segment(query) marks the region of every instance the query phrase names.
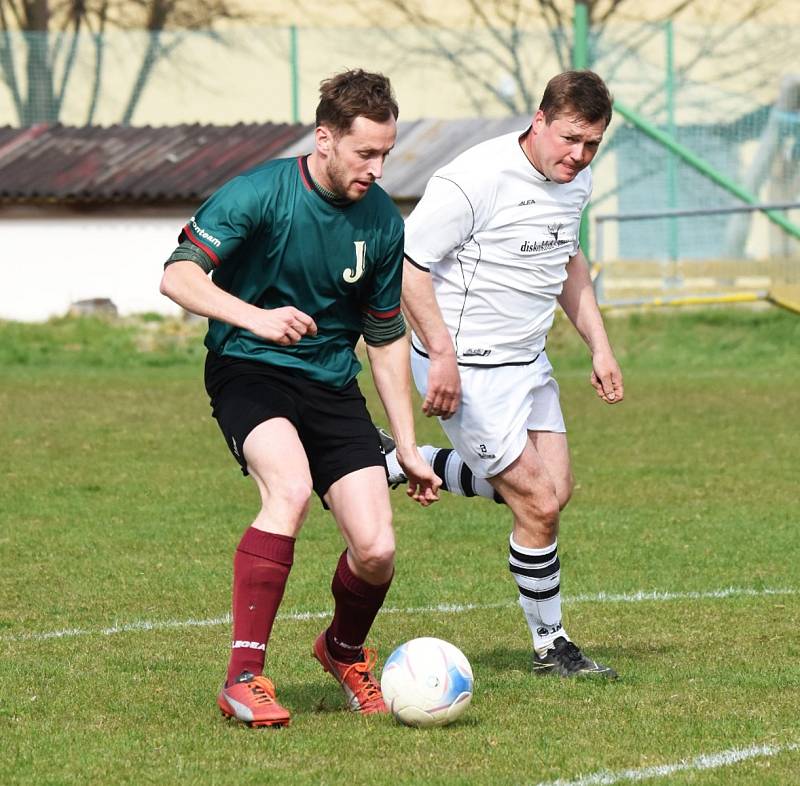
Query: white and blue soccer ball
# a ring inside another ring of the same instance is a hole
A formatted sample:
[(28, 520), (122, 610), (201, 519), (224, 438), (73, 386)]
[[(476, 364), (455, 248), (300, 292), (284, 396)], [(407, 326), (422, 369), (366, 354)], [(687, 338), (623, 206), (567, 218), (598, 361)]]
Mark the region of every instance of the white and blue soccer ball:
[(471, 666), (464, 654), (453, 644), (437, 638), (424, 637), (410, 640), (399, 647), (391, 654), (384, 666), (381, 678), (381, 687), (385, 703), (396, 719), (405, 725), (419, 727), (442, 726), (450, 723), (462, 715), (471, 702), (474, 682)]

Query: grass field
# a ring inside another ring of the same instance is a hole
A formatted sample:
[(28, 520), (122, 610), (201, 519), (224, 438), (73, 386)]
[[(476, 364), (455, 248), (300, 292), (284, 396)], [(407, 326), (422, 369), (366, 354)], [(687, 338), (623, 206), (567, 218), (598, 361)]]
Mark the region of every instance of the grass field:
[[(290, 729), (254, 731), (223, 722), (213, 703), (226, 663), (232, 549), (255, 511), (256, 491), (239, 473), (209, 417), (201, 380), (201, 326), (153, 319), (109, 324), (92, 320), (66, 320), (43, 325), (0, 324), (0, 784), (603, 784), (632, 782), (690, 784), (800, 784), (800, 483), (800, 319), (786, 312), (727, 309), (610, 317), (609, 327), (626, 375), (626, 401), (619, 407), (602, 406), (589, 386), (586, 352), (561, 321), (548, 345), (561, 385), (579, 487), (563, 518), (560, 545), (566, 628), (587, 652), (617, 668), (622, 678), (611, 685), (533, 678), (529, 672), (530, 643), (507, 566), (508, 511), (488, 501), (447, 497), (425, 512), (395, 491), (398, 574), (371, 638), (384, 659), (401, 641), (424, 634), (448, 639), (461, 648), (473, 664), (477, 689), (469, 712), (452, 727), (425, 731), (400, 727), (387, 717), (363, 718), (346, 713), (337, 687), (310, 656), (311, 642), (331, 614), (330, 577), (342, 544), (329, 515), (316, 503), (298, 542), (295, 563), (270, 648), (268, 668), (294, 718)], [(419, 420), (420, 440), (442, 442), (436, 422)], [(376, 420), (383, 420), (367, 375), (362, 382)]]

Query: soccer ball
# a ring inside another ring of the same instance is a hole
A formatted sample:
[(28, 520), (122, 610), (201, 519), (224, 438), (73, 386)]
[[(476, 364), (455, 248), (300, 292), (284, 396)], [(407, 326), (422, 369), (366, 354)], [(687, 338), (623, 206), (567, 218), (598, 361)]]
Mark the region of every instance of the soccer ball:
[(470, 703), (473, 691), (473, 676), (470, 664), (461, 651), (451, 643), (437, 638), (425, 637), (411, 640), (403, 644), (392, 653), (386, 662), (381, 677), (381, 687), (385, 703), (397, 720), (406, 725), (418, 727), (442, 726), (450, 723), (462, 715)]

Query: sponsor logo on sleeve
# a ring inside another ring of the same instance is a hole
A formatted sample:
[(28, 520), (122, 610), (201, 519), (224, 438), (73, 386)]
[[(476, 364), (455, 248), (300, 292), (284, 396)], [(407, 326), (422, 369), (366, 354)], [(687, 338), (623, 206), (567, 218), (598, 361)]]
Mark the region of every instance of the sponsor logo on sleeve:
[(191, 216), (190, 221), (192, 231), (200, 238), (201, 238), (216, 248), (221, 247), (221, 241), (216, 237), (198, 225), (194, 216)]

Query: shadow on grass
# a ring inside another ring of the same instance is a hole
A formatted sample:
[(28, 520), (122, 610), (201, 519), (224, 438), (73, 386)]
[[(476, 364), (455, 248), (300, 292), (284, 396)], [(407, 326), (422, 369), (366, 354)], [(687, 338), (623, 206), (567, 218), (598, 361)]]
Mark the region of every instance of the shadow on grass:
[[(306, 683), (283, 684), (279, 690), (279, 698), (282, 704), (291, 710), (293, 715), (303, 715), (337, 717), (345, 718), (358, 715), (348, 709), (344, 695), (339, 687), (331, 679), (330, 684)], [(450, 728), (478, 727), (480, 721), (468, 713), (449, 725)], [(365, 716), (370, 722), (387, 723), (395, 725), (401, 728), (409, 728), (387, 716)], [(433, 729), (424, 729), (426, 733)]]
[(498, 647), (491, 650), (483, 650), (470, 656), (470, 661), (473, 667), (480, 667), (491, 671), (502, 672), (513, 670), (529, 669), (531, 664), (531, 649)]
[[(655, 660), (660, 661), (674, 649), (666, 644), (655, 645), (651, 642), (642, 642), (637, 644), (625, 644), (622, 648), (597, 646), (587, 647), (587, 656), (601, 663), (605, 663), (615, 668), (618, 662), (633, 659), (640, 663)], [(490, 650), (486, 650), (473, 654), (470, 659), (473, 666), (492, 672), (527, 671), (531, 669), (532, 649), (498, 647)]]
[(293, 712), (302, 713), (326, 714), (347, 712), (346, 699), (341, 689), (333, 679), (329, 679), (322, 685), (318, 681), (304, 682), (282, 683), (278, 691), (279, 700)]

